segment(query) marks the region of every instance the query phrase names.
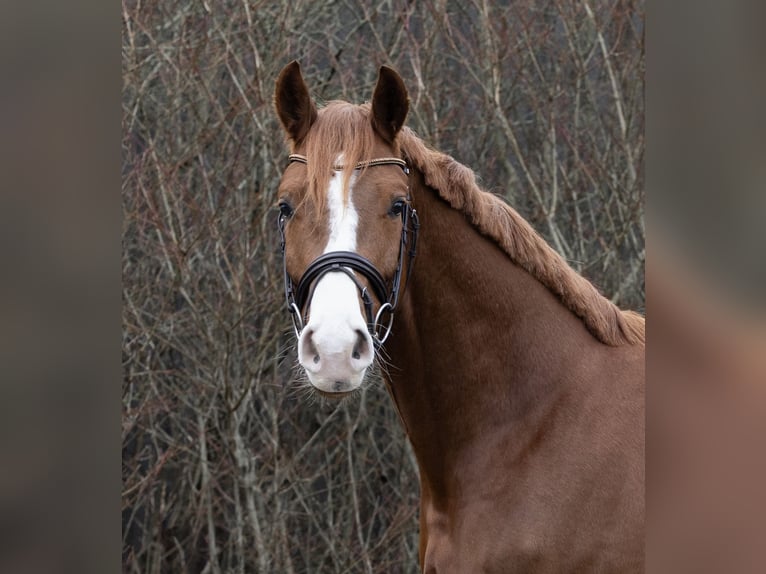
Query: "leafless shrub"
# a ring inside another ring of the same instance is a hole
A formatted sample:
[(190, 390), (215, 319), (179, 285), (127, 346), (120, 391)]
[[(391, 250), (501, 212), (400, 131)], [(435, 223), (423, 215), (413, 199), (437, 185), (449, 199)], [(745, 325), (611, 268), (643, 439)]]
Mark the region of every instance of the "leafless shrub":
[(287, 150), (271, 106), (274, 77), (287, 61), (298, 58), (318, 100), (343, 99), (360, 102), (369, 98), (378, 64), (391, 63), (403, 74), (412, 94), (411, 126), (435, 146), (475, 169), (487, 189), (505, 195), (570, 262), (622, 306), (643, 309), (643, 5), (638, 2), (566, 1), (491, 3), (481, 0), (411, 2), (344, 0), (340, 2), (123, 1), (123, 549), (125, 572), (417, 572), (417, 469), (388, 396), (380, 381), (340, 405), (310, 399), (294, 369), (293, 342), (283, 304), (273, 202)]

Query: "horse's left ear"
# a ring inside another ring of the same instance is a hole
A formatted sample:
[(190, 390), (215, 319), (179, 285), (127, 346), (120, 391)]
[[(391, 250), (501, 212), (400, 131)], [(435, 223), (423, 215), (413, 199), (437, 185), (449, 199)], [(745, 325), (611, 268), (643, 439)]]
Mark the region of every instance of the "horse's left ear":
[(377, 82), (374, 90), (372, 102), (372, 125), (375, 130), (387, 143), (392, 143), (403, 125), (409, 109), (409, 99), (405, 85), (398, 73), (390, 67), (384, 65), (380, 68)]

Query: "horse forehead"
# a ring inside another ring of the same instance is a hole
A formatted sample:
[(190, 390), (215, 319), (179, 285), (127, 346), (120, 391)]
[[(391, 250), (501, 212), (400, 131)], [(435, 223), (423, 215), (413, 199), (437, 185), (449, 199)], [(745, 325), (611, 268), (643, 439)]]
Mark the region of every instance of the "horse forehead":
[[(334, 169), (331, 173), (329, 182), (325, 191), (327, 203), (330, 208), (330, 213), (331, 217), (334, 215), (333, 210), (340, 209), (344, 211), (348, 208), (353, 206), (352, 191), (358, 175), (356, 170), (352, 172), (347, 183), (347, 190), (344, 190), (343, 185), (344, 173), (342, 169)], [(333, 165), (340, 168), (344, 165), (345, 157), (343, 153), (339, 153), (335, 158)]]

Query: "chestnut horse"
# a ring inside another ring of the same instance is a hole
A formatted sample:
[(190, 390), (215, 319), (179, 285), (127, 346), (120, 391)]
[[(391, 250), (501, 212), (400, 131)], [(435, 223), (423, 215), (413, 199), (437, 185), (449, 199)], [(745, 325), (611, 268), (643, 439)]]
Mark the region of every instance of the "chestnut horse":
[(370, 105), (332, 102), (317, 110), (296, 61), (282, 70), (276, 85), (275, 106), (293, 149), (279, 187), (279, 222), (284, 258), (286, 295), (298, 338), (298, 359), (314, 389), (324, 397), (343, 397), (359, 388), (376, 358), (419, 464), (421, 497), (419, 554), (422, 572), (634, 572), (644, 570), (644, 319), (637, 314), (619, 310), (567, 264), (512, 207), (477, 186), (473, 172), (446, 155), (432, 150), (404, 125), (409, 105), (407, 90), (396, 71), (381, 67)]

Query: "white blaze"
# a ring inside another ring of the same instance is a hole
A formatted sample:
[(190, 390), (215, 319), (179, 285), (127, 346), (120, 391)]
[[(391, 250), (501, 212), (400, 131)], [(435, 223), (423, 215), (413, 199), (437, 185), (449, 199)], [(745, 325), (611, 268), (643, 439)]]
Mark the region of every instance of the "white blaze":
[(328, 191), (327, 203), (329, 211), (329, 221), (330, 233), (328, 243), (324, 250), (324, 254), (331, 251), (355, 251), (357, 234), (358, 216), (352, 201), (353, 186), (356, 179), (356, 173), (352, 174), (349, 183), (348, 205), (344, 206), (342, 182), (342, 172), (335, 171), (331, 179)]
[[(329, 272), (319, 279), (315, 287), (309, 310), (309, 320), (300, 337), (298, 348), (299, 361), (306, 371), (311, 383), (320, 390), (327, 392), (346, 392), (357, 388), (361, 383), (365, 373), (373, 358), (372, 341), (367, 331), (367, 326), (359, 305), (359, 295), (356, 285), (344, 272)], [(349, 184), (348, 203), (343, 202), (342, 172), (335, 171), (330, 181), (327, 199), (329, 215), (329, 240), (323, 252), (356, 250), (358, 215), (352, 200), (353, 190), (356, 174), (352, 174)]]

